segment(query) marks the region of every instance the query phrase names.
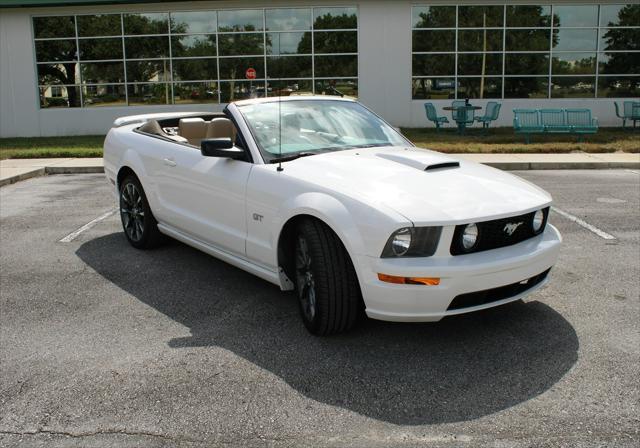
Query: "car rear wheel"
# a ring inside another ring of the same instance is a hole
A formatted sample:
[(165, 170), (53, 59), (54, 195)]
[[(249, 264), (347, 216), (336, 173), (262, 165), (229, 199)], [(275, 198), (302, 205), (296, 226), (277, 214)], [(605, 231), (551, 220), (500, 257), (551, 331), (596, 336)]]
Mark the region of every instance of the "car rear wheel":
[(129, 175), (120, 183), (120, 214), (124, 233), (130, 244), (136, 248), (141, 249), (149, 249), (157, 246), (161, 243), (162, 235), (159, 231), (157, 226), (157, 222), (153, 216), (143, 189), (137, 177), (133, 175)]
[(353, 327), (362, 309), (361, 295), (356, 273), (348, 253), (335, 233), (321, 222), (314, 220), (305, 220), (299, 226), (295, 244), (295, 272), (296, 290), (299, 301), (300, 311), (304, 324), (310, 332), (316, 335), (328, 335), (347, 331)]

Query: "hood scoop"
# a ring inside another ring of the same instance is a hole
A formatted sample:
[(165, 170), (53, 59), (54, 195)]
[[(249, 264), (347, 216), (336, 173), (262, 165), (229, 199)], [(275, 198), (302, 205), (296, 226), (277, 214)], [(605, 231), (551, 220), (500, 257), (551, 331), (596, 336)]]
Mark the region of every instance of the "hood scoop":
[(460, 168), (460, 162), (439, 155), (434, 157), (428, 154), (418, 154), (414, 153), (408, 156), (396, 154), (380, 153), (376, 156), (381, 158), (415, 168), (421, 171), (434, 171), (442, 169), (455, 168)]

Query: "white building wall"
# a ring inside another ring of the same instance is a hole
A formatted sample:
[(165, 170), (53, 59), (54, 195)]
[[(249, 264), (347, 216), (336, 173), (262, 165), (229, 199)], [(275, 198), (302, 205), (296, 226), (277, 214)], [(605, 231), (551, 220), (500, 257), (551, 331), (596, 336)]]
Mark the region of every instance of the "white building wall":
[[(40, 109), (37, 89), (31, 23), (31, 14), (50, 14), (135, 11), (169, 11), (176, 10), (237, 8), (241, 2), (233, 1), (198, 2), (191, 3), (168, 3), (154, 4), (0, 10), (0, 137), (105, 134), (114, 119), (120, 116), (152, 112), (184, 110), (221, 110), (225, 105), (209, 105), (110, 107), (55, 109)], [(413, 2), (405, 0), (316, 1), (242, 1), (242, 7), (319, 6), (357, 5), (359, 9), (358, 63), (359, 67), (359, 97), (361, 101), (396, 126), (416, 127), (433, 126), (425, 120), (424, 100), (411, 100), (411, 5), (430, 2)], [(603, 99), (501, 99), (502, 107), (497, 126), (512, 126), (513, 108), (564, 108), (581, 107), (590, 108), (602, 126), (619, 126), (622, 122), (615, 117), (613, 100)], [(434, 103), (440, 114), (449, 115), (440, 109), (452, 100), (426, 100)], [(483, 106), (489, 100), (473, 100), (473, 104)], [(439, 4), (456, 2), (440, 0)]]

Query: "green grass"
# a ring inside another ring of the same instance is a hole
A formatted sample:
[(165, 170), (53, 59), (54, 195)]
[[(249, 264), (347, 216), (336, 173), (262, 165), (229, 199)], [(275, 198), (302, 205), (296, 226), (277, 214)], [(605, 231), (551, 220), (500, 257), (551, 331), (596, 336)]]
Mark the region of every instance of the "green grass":
[[(402, 128), (403, 133), (418, 146), (448, 153), (564, 153), (579, 151), (591, 153), (622, 152), (640, 152), (640, 131), (624, 130), (617, 128), (601, 128), (596, 135), (586, 135), (583, 143), (578, 143), (576, 136), (564, 135), (534, 135), (530, 144), (525, 144), (523, 135), (515, 135), (512, 128), (491, 128), (486, 136), (478, 129), (469, 129), (464, 136), (458, 135), (454, 128), (450, 128), (437, 132), (432, 128)], [(6, 138), (0, 139), (0, 159), (15, 158), (95, 157), (102, 157), (102, 147), (104, 136), (76, 136), (70, 137)]]
[(443, 129), (439, 133), (433, 128), (402, 128), (403, 134), (418, 146), (448, 153), (567, 153), (577, 151), (592, 153), (606, 153), (619, 151), (626, 152), (640, 152), (640, 129), (635, 131), (628, 128), (624, 130), (620, 128), (600, 128), (596, 135), (585, 135), (582, 143), (578, 143), (575, 135), (558, 134), (552, 135), (532, 135), (530, 144), (525, 144), (523, 135), (516, 135), (512, 128), (490, 128), (486, 136), (479, 128), (468, 129), (466, 135), (459, 135), (454, 128)]
[(102, 157), (102, 147), (105, 136), (73, 136), (69, 137), (47, 137), (25, 138), (0, 138), (0, 159), (15, 158), (37, 158), (92, 157)]

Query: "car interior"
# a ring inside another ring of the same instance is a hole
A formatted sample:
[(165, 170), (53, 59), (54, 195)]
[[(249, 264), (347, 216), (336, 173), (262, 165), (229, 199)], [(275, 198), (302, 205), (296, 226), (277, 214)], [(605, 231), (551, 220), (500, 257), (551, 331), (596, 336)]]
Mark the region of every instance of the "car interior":
[(146, 122), (136, 130), (141, 133), (147, 134), (169, 140), (199, 148), (202, 140), (212, 138), (229, 138), (236, 144), (237, 131), (235, 126), (232, 121), (223, 114), (211, 114), (197, 117), (173, 118), (158, 120), (150, 120)]

